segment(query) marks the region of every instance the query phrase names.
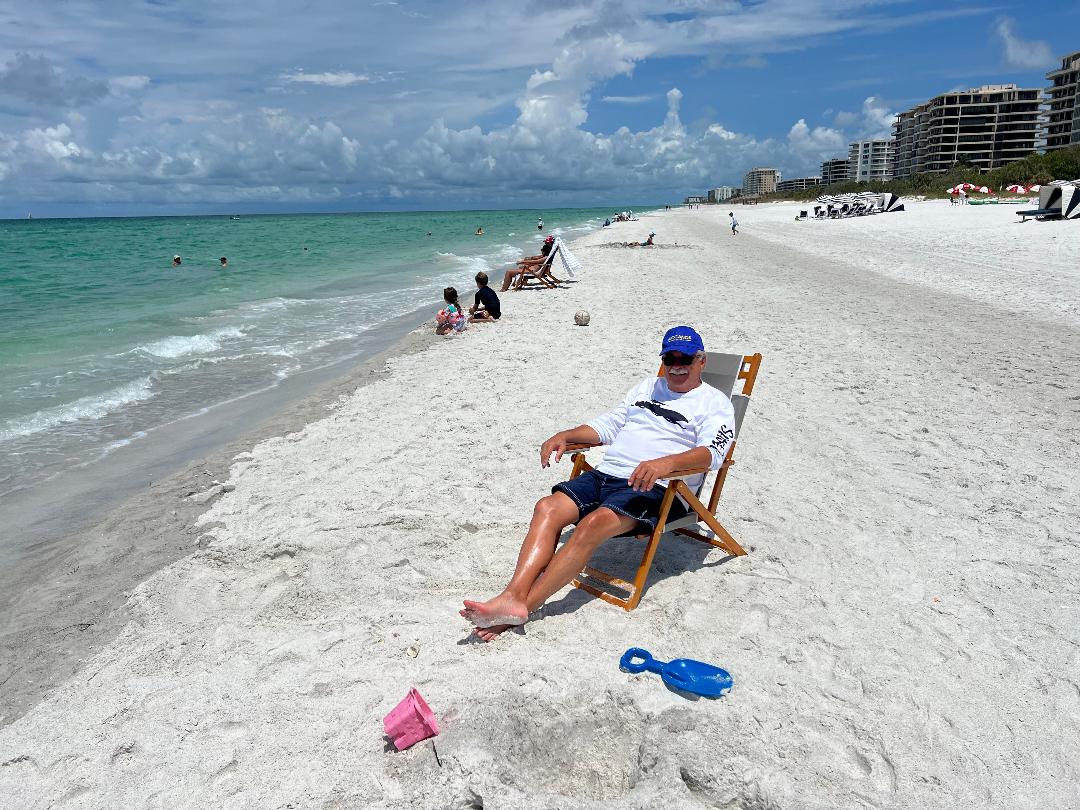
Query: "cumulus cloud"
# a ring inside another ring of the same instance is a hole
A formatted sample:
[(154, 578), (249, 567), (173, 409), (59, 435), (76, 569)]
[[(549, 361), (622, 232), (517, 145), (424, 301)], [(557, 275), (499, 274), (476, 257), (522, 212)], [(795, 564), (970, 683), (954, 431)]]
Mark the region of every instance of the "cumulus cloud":
[(1039, 70), (1049, 69), (1054, 64), (1054, 54), (1047, 42), (1036, 40), (1024, 40), (1015, 33), (1015, 20), (1008, 17), (1001, 17), (996, 22), (995, 31), (1003, 46), (1006, 64), (1015, 68)]
[(335, 87), (344, 87), (356, 84), (369, 83), (374, 80), (369, 75), (346, 72), (305, 73), (301, 71), (291, 73), (284, 73), (278, 78), (293, 83), (303, 83)]
[(869, 96), (863, 102), (859, 111), (838, 111), (833, 114), (833, 123), (847, 132), (854, 139), (886, 139), (891, 137), (895, 111), (879, 97)]
[[(699, 96), (684, 124), (682, 91), (669, 87), (663, 117), (642, 121), (658, 98), (656, 73), (635, 87), (635, 73), (647, 59), (686, 59), (707, 71), (714, 54), (724, 53), (724, 68), (761, 64), (767, 55), (793, 50), (842, 32), (874, 27), (880, 16), (873, 1), (798, 0), (798, 13), (791, 13), (793, 0), (761, 0), (752, 4), (687, 0), (479, 0), (418, 26), (393, 2), (346, 5), (332, 18), (284, 8), (269, 15), (267, 0), (203, 7), (197, 42), (180, 54), (154, 47), (163, 34), (183, 36), (183, 21), (150, 4), (132, 4), (127, 13), (127, 47), (111, 51), (99, 38), (90, 12), (76, 3), (62, 22), (53, 20), (28, 0), (14, 0), (42, 26), (47, 19), (57, 42), (85, 41), (97, 59), (63, 62), (19, 54), (0, 71), (0, 93), (70, 108), (0, 116), (0, 200), (85, 199), (220, 201), (355, 201), (421, 203), (562, 200), (593, 201), (606, 196), (675, 195), (736, 179), (751, 165), (775, 165), (790, 177), (817, 173), (821, 159), (845, 152), (848, 139), (886, 134), (892, 117), (887, 105), (871, 95), (859, 109), (816, 120), (797, 107), (772, 138), (751, 136), (723, 115), (703, 114)], [(597, 104), (622, 105), (625, 119), (636, 123), (602, 135), (590, 127), (589, 113)], [(356, 88), (351, 92), (294, 92), (301, 87)], [(428, 0), (414, 0), (409, 6), (423, 14), (439, 7)], [(312, 61), (312, 49), (325, 54), (333, 70)], [(615, 77), (626, 94), (602, 92)], [(71, 107), (98, 101), (81, 119)], [(238, 29), (252, 34), (241, 41), (228, 34)]]
[(30, 152), (49, 157), (58, 162), (66, 159), (81, 156), (82, 150), (71, 138), (73, 130), (66, 124), (62, 123), (54, 127), (28, 130), (23, 136), (23, 143)]
[(0, 93), (38, 104), (58, 106), (75, 106), (98, 100), (108, 94), (108, 86), (106, 82), (79, 77), (65, 78), (53, 63), (45, 56), (19, 52), (0, 71)]

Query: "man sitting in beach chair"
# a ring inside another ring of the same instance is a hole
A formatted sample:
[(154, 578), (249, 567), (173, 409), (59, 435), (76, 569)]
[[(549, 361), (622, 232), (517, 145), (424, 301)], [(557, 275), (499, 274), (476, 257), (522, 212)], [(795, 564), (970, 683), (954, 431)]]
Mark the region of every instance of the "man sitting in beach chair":
[[(487, 642), (512, 626), (523, 624), (545, 601), (577, 577), (596, 550), (606, 540), (627, 533), (653, 530), (658, 522), (670, 475), (680, 470), (719, 469), (736, 434), (735, 411), (728, 396), (701, 381), (707, 358), (701, 336), (687, 325), (668, 329), (662, 342), (663, 374), (646, 379), (633, 388), (618, 407), (586, 424), (554, 434), (540, 447), (541, 466), (547, 468), (554, 453), (556, 463), (574, 445), (608, 444), (605, 460), (596, 468), (552, 487), (552, 494), (538, 500), (511, 579), (502, 592), (487, 601), (466, 600), (460, 614), (475, 626), (475, 635)], [(677, 497), (670, 505), (672, 519), (688, 512)], [(555, 550), (563, 529), (576, 523), (576, 528), (567, 542)], [(700, 473), (686, 482), (694, 490), (704, 475)]]

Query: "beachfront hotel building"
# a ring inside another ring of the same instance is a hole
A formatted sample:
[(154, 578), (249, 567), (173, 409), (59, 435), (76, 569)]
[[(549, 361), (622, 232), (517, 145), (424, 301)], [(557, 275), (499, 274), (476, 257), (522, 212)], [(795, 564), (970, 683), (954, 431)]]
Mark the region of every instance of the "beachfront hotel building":
[(709, 189), (707, 193), (707, 199), (709, 203), (718, 203), (730, 199), (736, 195), (738, 189), (728, 186), (720, 186), (720, 187)]
[(781, 171), (772, 168), (756, 167), (745, 174), (742, 188), (744, 196), (766, 194), (777, 191), (777, 185), (781, 180)]
[(1080, 51), (1062, 58), (1062, 65), (1060, 69), (1047, 73), (1047, 79), (1051, 84), (1047, 91), (1049, 98), (1046, 131), (1046, 151), (1080, 144)]
[(807, 177), (780, 181), (777, 184), (776, 191), (781, 192), (789, 192), (805, 190), (805, 189), (821, 185), (822, 181), (822, 177)]
[(821, 181), (823, 185), (829, 185), (839, 183), (845, 183), (851, 181), (850, 165), (847, 158), (837, 158), (824, 161), (821, 165)]
[(890, 139), (868, 139), (850, 143), (848, 160), (849, 170), (849, 179), (858, 182), (882, 182), (893, 178), (894, 141)]
[(1041, 90), (1037, 88), (1019, 88), (1014, 84), (1000, 84), (943, 94), (898, 115), (894, 122), (895, 155), (893, 173), (894, 177), (905, 177), (918, 173), (945, 173), (960, 160), (975, 164), (983, 171), (991, 170), (1028, 155), (1044, 142), (1041, 137)]

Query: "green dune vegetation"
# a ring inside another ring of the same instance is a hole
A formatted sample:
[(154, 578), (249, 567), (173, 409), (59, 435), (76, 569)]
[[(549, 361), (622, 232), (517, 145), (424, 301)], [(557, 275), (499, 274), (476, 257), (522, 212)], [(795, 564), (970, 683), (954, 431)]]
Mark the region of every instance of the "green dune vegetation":
[(865, 183), (851, 182), (812, 187), (801, 191), (768, 194), (761, 197), (761, 201), (786, 200), (812, 200), (823, 194), (834, 194), (865, 191), (888, 191), (900, 195), (924, 195), (930, 197), (947, 197), (946, 189), (964, 181), (988, 186), (998, 192), (1006, 185), (1017, 183), (1028, 185), (1045, 183), (1055, 180), (1070, 180), (1080, 178), (1080, 145), (1041, 154), (1033, 153), (1022, 159), (982, 174), (976, 165), (962, 160), (957, 162), (947, 174), (917, 174), (910, 177), (878, 183)]

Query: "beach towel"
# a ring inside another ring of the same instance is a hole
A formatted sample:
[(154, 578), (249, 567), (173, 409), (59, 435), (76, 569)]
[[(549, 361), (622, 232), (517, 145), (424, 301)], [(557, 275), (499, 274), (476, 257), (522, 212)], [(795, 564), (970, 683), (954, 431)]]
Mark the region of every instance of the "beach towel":
[(560, 239), (557, 238), (552, 250), (558, 249), (558, 256), (562, 263), (566, 276), (571, 279), (576, 279), (582, 267), (581, 261), (574, 256)]

